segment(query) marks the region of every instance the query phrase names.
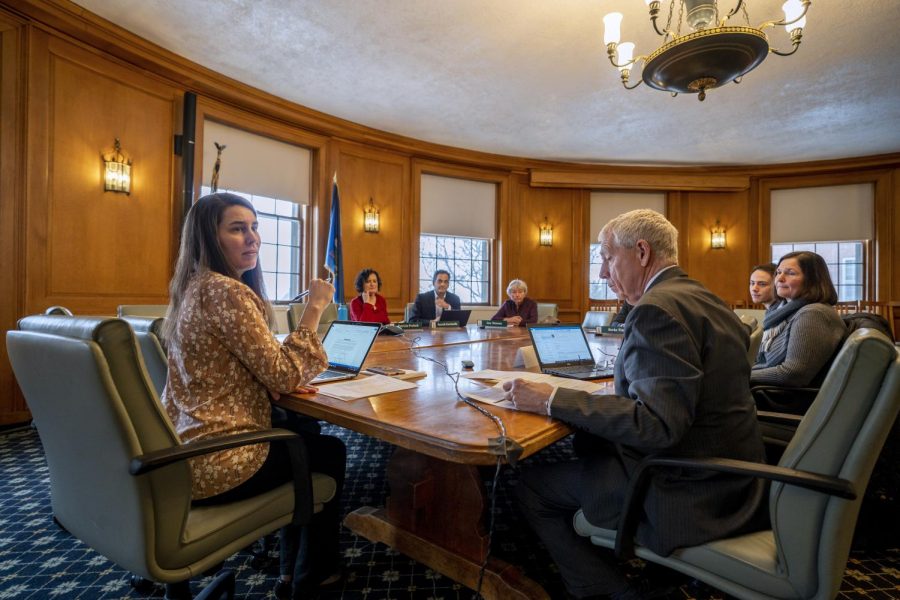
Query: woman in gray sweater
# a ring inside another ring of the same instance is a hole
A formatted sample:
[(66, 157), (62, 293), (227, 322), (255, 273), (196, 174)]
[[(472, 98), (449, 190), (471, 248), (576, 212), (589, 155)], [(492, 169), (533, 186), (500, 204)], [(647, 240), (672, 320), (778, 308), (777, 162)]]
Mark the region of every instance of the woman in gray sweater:
[(783, 301), (768, 311), (764, 320), (764, 331), (759, 353), (750, 377), (751, 386), (764, 384), (787, 387), (803, 387), (820, 385), (834, 356), (846, 336), (846, 327), (834, 308), (837, 301), (837, 295), (824, 259), (812, 251), (789, 252), (780, 259), (775, 276), (775, 292)]

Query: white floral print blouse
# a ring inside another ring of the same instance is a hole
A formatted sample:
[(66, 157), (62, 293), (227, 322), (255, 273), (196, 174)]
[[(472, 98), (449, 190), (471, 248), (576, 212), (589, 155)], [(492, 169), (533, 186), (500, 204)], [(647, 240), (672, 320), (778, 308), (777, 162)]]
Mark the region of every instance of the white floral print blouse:
[[(173, 341), (169, 343), (167, 381), (162, 397), (162, 402), (182, 442), (220, 437), (226, 435), (271, 428), (271, 406), (267, 389), (281, 393), (289, 393), (310, 380), (327, 367), (327, 356), (315, 333), (301, 326), (280, 343), (273, 336), (266, 321), (263, 301), (247, 286), (238, 280), (210, 271), (204, 271), (196, 275), (188, 286)], [(268, 444), (258, 444), (222, 451), (190, 460), (193, 481), (192, 494), (194, 499), (201, 499), (228, 491), (251, 477), (262, 465), (268, 453)]]

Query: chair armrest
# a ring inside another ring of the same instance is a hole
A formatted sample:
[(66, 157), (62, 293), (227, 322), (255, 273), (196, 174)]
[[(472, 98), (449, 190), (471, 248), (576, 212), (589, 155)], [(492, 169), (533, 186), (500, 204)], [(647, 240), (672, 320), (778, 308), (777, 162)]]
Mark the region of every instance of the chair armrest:
[(803, 415), (815, 399), (819, 389), (806, 387), (789, 387), (765, 385), (751, 386), (751, 393), (759, 410)]
[(768, 411), (757, 411), (758, 421), (778, 424), (791, 425), (797, 427), (802, 420), (802, 416), (789, 413), (785, 413)]
[(133, 458), (128, 471), (135, 476), (144, 474), (167, 465), (194, 457), (219, 451), (254, 444), (268, 442), (281, 442), (286, 443), (293, 473), (294, 503), (293, 524), (301, 525), (309, 522), (313, 513), (313, 495), (309, 462), (305, 445), (300, 435), (285, 429), (276, 428), (262, 431), (248, 432), (188, 443), (175, 447), (149, 452)]
[(638, 523), (638, 518), (641, 513), (640, 506), (648, 486), (651, 470), (655, 468), (672, 468), (706, 470), (739, 475), (746, 475), (798, 486), (850, 500), (856, 499), (857, 495), (852, 482), (835, 477), (794, 469), (741, 460), (718, 458), (692, 459), (688, 458), (648, 457), (641, 461), (634, 473), (630, 482), (617, 528), (615, 547), (615, 555), (621, 559), (634, 557), (634, 538)]
[(289, 439), (297, 437), (296, 433), (282, 429), (270, 429), (260, 431), (248, 432), (182, 444), (178, 446), (150, 452), (135, 457), (131, 460), (129, 471), (132, 475), (141, 475), (179, 461), (219, 451), (248, 445)]

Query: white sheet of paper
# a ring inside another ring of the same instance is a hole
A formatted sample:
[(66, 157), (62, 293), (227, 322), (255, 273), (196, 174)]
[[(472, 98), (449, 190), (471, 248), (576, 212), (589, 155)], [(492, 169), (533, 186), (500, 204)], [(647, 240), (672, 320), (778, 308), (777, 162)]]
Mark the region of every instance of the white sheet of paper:
[(354, 379), (320, 385), (318, 393), (347, 401), (418, 387), (415, 383), (381, 375), (372, 375), (367, 377), (358, 377)]
[[(485, 379), (498, 380), (497, 384), (489, 388), (465, 390), (462, 393), (471, 399), (515, 410), (515, 406), (506, 399), (503, 387), (503, 381), (519, 378), (540, 383), (546, 383), (558, 387), (583, 391), (591, 394), (601, 391), (608, 394), (614, 393), (614, 385), (610, 382), (597, 383), (593, 382), (559, 377), (540, 373), (501, 371), (489, 371), (492, 376), (488, 377), (480, 376), (476, 379)], [(482, 371), (472, 375), (477, 375), (488, 371)]]

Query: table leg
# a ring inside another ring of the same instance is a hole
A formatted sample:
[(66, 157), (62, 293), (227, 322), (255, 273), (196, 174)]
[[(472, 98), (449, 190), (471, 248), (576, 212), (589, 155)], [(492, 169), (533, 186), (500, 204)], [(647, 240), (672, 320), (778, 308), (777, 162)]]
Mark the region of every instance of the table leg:
[[(382, 542), (460, 583), (472, 588), (477, 587), (480, 568), (488, 549), (488, 537), (485, 525), (486, 491), (476, 466), (449, 462), (398, 448), (390, 460), (387, 470), (390, 492), (385, 509), (363, 507), (349, 514), (344, 521), (344, 526), (368, 539)], [(519, 569), (493, 556), (488, 562), (482, 585), (482, 595), (487, 599), (549, 600), (549, 596), (538, 584), (523, 575)]]

